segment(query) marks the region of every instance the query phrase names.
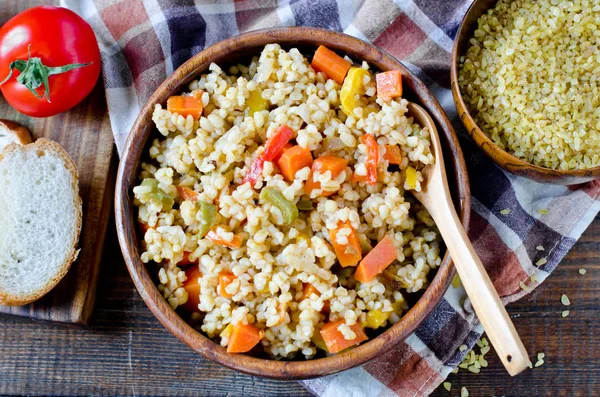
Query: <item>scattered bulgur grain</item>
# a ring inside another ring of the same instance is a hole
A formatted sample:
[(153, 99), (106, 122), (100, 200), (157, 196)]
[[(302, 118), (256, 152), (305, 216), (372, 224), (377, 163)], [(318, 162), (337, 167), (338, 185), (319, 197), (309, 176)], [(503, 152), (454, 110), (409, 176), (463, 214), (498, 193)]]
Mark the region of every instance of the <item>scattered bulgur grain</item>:
[(570, 300), (566, 294), (563, 294), (561, 297), (561, 303), (566, 306), (569, 306), (571, 304)]
[(570, 312), (569, 310), (564, 310), (563, 312), (562, 310), (561, 316), (564, 318), (568, 316)]
[[(473, 373), (480, 373), (481, 368), (487, 367), (488, 363), (484, 356), (490, 351), (489, 342), (484, 336), (476, 342), (476, 347), (480, 348), (480, 352), (481, 353), (477, 354), (474, 349), (468, 352), (458, 367), (454, 373), (458, 372), (458, 368), (466, 369)], [(466, 351), (468, 347), (464, 345), (459, 346), (459, 351), (461, 352)]]
[(537, 361), (534, 365), (536, 368), (544, 364), (545, 353), (541, 352), (537, 354)]
[(579, 270), (579, 274), (584, 275), (586, 274), (587, 270), (583, 268), (582, 268), (580, 269)]
[(488, 363), (486, 359), (485, 360), (483, 353), (480, 357), (479, 355), (479, 361), (480, 366), (484, 368), (488, 366)]
[(541, 245), (537, 245), (539, 246), (536, 246), (536, 250), (540, 251), (544, 251), (545, 248)]
[(547, 259), (545, 258), (541, 258), (536, 262), (536, 266), (541, 266), (547, 263)]
[(511, 210), (508, 208), (502, 210), (501, 209), (500, 214), (505, 215), (506, 215), (510, 214)]
[(462, 387), (461, 390), (461, 397), (468, 397), (469, 395), (468, 389), (466, 387)]
[(550, 210), (549, 209), (541, 208), (543, 209), (538, 209), (537, 212), (542, 215), (546, 215), (550, 213)]
[(530, 280), (533, 284), (533, 282), (537, 282), (538, 278), (537, 279), (538, 275), (536, 274), (534, 274), (530, 276)]
[(452, 386), (451, 382), (444, 382), (443, 385), (443, 387), (448, 391), (452, 390), (451, 389), (451, 385)]
[(531, 292), (532, 290), (531, 288), (524, 283), (524, 281), (520, 281), (519, 286), (520, 284), (521, 289), (527, 292)]

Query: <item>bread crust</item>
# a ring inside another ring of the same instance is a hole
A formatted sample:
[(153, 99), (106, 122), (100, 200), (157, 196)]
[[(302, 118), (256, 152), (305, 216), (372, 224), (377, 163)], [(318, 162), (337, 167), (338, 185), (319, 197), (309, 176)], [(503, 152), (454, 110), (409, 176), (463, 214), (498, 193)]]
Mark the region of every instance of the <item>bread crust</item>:
[(2, 125), (16, 136), (17, 142), (21, 144), (21, 145), (25, 145), (29, 144), (33, 142), (30, 132), (23, 126), (15, 122), (8, 120), (0, 119), (0, 125)]
[(23, 295), (14, 295), (0, 289), (0, 305), (11, 306), (21, 306), (32, 302), (44, 296), (50, 291), (62, 280), (69, 270), (71, 265), (76, 259), (79, 252), (77, 248), (82, 224), (82, 202), (79, 192), (79, 175), (75, 164), (67, 152), (56, 142), (43, 138), (41, 138), (32, 143), (22, 146), (15, 143), (8, 145), (0, 155), (0, 162), (13, 152), (22, 151), (34, 151), (42, 149), (57, 156), (64, 162), (65, 166), (71, 173), (73, 177), (72, 188), (74, 192), (74, 200), (73, 204), (76, 210), (75, 231), (73, 238), (70, 242), (65, 242), (70, 248), (70, 253), (67, 259), (60, 267), (54, 276), (41, 288), (29, 294)]

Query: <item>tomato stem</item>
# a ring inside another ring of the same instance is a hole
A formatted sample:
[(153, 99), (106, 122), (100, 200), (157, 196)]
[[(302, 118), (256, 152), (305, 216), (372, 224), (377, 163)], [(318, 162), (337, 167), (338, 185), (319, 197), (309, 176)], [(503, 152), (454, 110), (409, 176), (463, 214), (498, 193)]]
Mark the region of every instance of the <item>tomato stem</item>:
[[(0, 84), (1, 86), (8, 81), (12, 76), (14, 69), (17, 69), (20, 73), (16, 80), (25, 86), (36, 98), (41, 99), (46, 98), (48, 102), (51, 102), (50, 97), (49, 76), (64, 73), (71, 70), (91, 65), (93, 63), (78, 63), (55, 67), (49, 67), (44, 65), (40, 57), (31, 57), (30, 50), (31, 45), (28, 46), (28, 60), (15, 60), (10, 63), (9, 68), (10, 70), (8, 75)], [(43, 85), (44, 87), (44, 95), (40, 96), (36, 89)]]

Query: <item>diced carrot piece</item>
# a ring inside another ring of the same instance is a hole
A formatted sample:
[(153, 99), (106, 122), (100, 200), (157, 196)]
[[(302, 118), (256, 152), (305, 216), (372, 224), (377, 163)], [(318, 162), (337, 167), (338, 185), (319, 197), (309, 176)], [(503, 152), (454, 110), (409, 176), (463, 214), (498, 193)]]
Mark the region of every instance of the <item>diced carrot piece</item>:
[(339, 320), (330, 322), (326, 324), (321, 328), (320, 333), (327, 347), (328, 353), (337, 353), (349, 347), (357, 345), (368, 339), (363, 329), (359, 323), (350, 326), (350, 328), (357, 336), (351, 340), (347, 340), (344, 336), (337, 328), (346, 321), (342, 319)]
[(314, 55), (311, 65), (315, 71), (325, 73), (327, 77), (335, 81), (340, 84), (343, 84), (344, 79), (351, 65), (351, 63), (326, 47), (322, 45), (319, 46)]
[(351, 183), (367, 182), (367, 176), (365, 175), (359, 175), (354, 172), (351, 177), (350, 180)]
[(199, 196), (199, 193), (195, 191), (194, 190), (184, 186), (177, 186), (177, 191), (180, 196), (185, 200), (193, 201), (197, 201)]
[(226, 292), (226, 287), (229, 285), (237, 278), (233, 273), (229, 272), (221, 272), (220, 274), (219, 272), (219, 277), (220, 295), (226, 298), (230, 298), (234, 295), (232, 295)]
[[(331, 171), (332, 178), (336, 178), (340, 173), (346, 169), (348, 163), (346, 159), (337, 156), (329, 155), (324, 155), (314, 160), (311, 167), (311, 173), (305, 184), (304, 189), (306, 194), (310, 195), (313, 189), (321, 189), (321, 184), (313, 179), (315, 172), (323, 173), (327, 171)], [(333, 194), (336, 192), (328, 192), (322, 192), (322, 196), (328, 196)]]
[(191, 261), (189, 257), (190, 254), (192, 254), (188, 251), (184, 251), (183, 255), (183, 259), (179, 262), (176, 264), (179, 266), (185, 266), (193, 264), (197, 264), (196, 265), (200, 262), (199, 261), (197, 258), (195, 261)]
[[(306, 194), (310, 196), (312, 190), (319, 189), (321, 188), (320, 182), (314, 181), (312, 172), (311, 172), (308, 179), (305, 183), (304, 189)], [(323, 191), (320, 196), (329, 196), (335, 193), (336, 192), (330, 191)]]
[(190, 115), (197, 120), (201, 115), (203, 110), (203, 104), (201, 99), (197, 97), (193, 96), (170, 96), (167, 101), (167, 110), (173, 113), (177, 113), (185, 117)]
[(311, 294), (316, 294), (314, 295), (320, 296), (320, 293), (312, 284), (308, 283), (304, 283), (303, 286), (303, 294), (301, 299), (303, 299), (310, 298)]
[(200, 291), (201, 293), (200, 285), (198, 280), (202, 275), (202, 274), (197, 266), (193, 266), (185, 271), (187, 278), (182, 284), (183, 288), (187, 291), (188, 295), (188, 299), (186, 303), (182, 306), (187, 312), (199, 312), (198, 306), (200, 302)]
[(366, 134), (361, 136), (361, 142), (367, 146), (368, 150), (367, 158), (365, 162), (365, 166), (367, 170), (367, 184), (373, 185), (377, 183), (378, 178), (377, 167), (379, 160), (379, 152), (378, 145), (374, 138), (371, 134)]
[(283, 147), (279, 153), (273, 158), (273, 162), (278, 162), (281, 157), (286, 150), (294, 146), (292, 143), (288, 142), (283, 146)]
[(402, 159), (401, 150), (399, 146), (397, 145), (391, 145), (385, 144), (386, 151), (384, 155), (384, 159), (388, 161), (389, 164), (397, 164), (397, 165), (401, 164)]
[(313, 160), (312, 155), (309, 149), (296, 145), (284, 151), (277, 163), (282, 175), (289, 181), (293, 181), (295, 177), (296, 172), (306, 167), (311, 167)]
[[(330, 230), (330, 236), (334, 250), (339, 262), (342, 267), (355, 266), (358, 264), (362, 257), (362, 250), (358, 234), (349, 222), (339, 222), (336, 229)], [(350, 229), (350, 233), (346, 236), (347, 240), (347, 244), (340, 244), (337, 240), (337, 236), (341, 229)]]
[(403, 92), (402, 87), (402, 80), (400, 71), (395, 70), (385, 72), (376, 74), (377, 92), (377, 96), (386, 100), (397, 97), (401, 97)]
[(387, 234), (365, 257), (358, 266), (354, 276), (356, 280), (362, 283), (368, 282), (374, 278), (389, 266), (398, 257), (398, 253), (390, 237)]
[(232, 333), (227, 346), (227, 353), (243, 353), (248, 352), (258, 344), (264, 335), (264, 332), (252, 324), (248, 324), (238, 323), (240, 324), (234, 325)]
[(214, 243), (220, 245), (226, 246), (232, 248), (240, 248), (243, 240), (241, 236), (235, 234), (231, 241), (228, 241), (220, 237), (215, 231), (209, 230), (205, 237)]
[[(320, 293), (312, 284), (308, 283), (304, 283), (303, 286), (303, 294), (301, 300), (309, 298), (313, 293), (318, 296), (322, 295)], [(327, 313), (330, 311), (330, 305), (328, 300), (327, 300), (323, 302), (323, 307), (320, 312)]]

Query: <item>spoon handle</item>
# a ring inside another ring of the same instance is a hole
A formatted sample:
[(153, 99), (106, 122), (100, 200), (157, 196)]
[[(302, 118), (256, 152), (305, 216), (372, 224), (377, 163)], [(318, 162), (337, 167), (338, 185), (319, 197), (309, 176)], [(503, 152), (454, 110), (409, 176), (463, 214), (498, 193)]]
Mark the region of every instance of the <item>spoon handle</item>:
[(448, 250), (477, 316), (482, 324), (489, 339), (507, 370), (511, 376), (517, 375), (529, 365), (529, 359), (526, 350), (484, 267), (474, 249), (453, 207), (449, 206), (438, 206), (432, 215), (446, 244)]

